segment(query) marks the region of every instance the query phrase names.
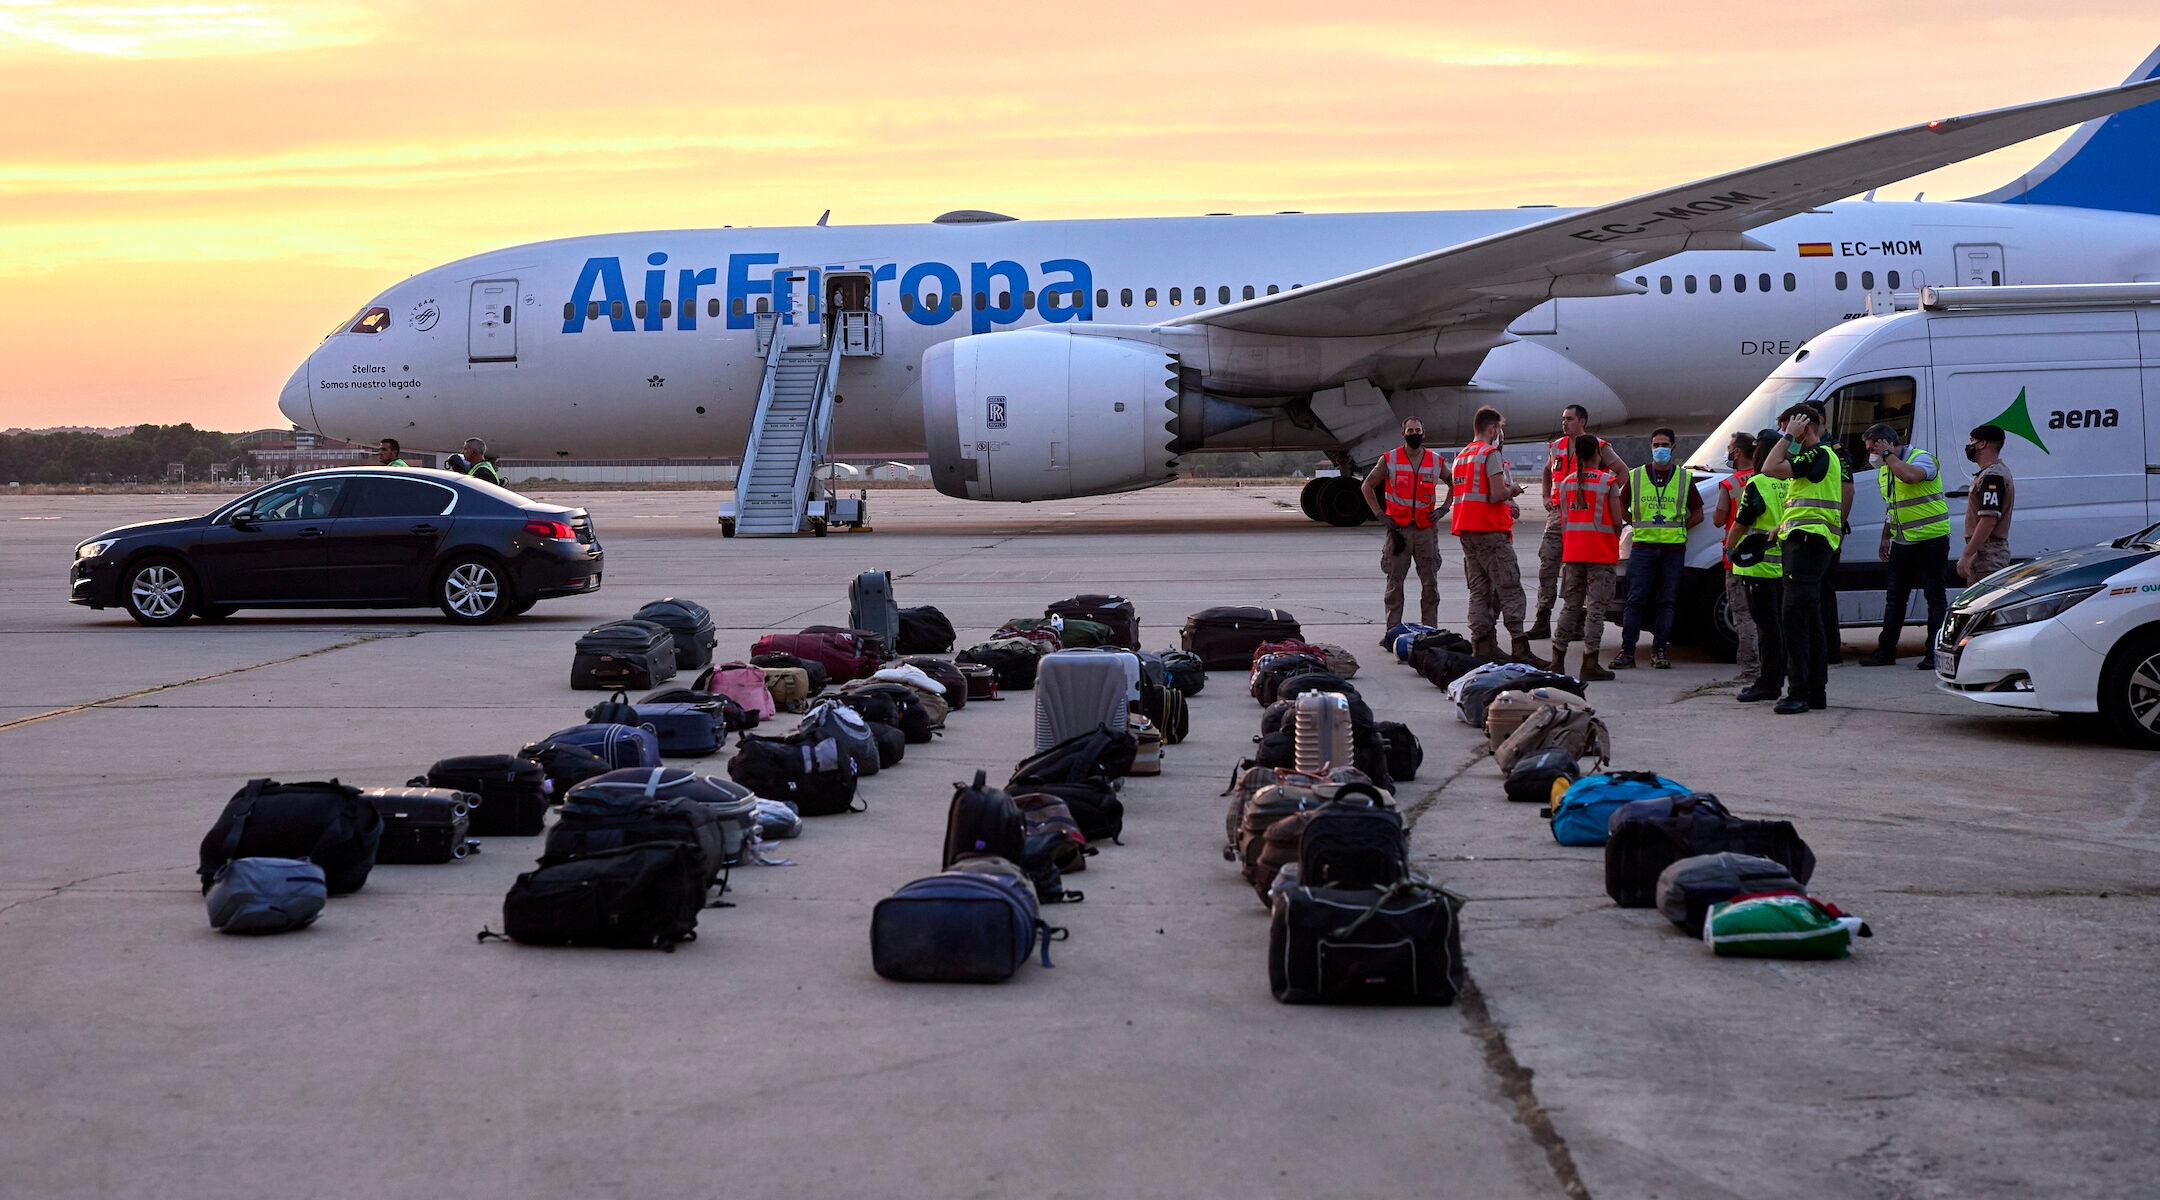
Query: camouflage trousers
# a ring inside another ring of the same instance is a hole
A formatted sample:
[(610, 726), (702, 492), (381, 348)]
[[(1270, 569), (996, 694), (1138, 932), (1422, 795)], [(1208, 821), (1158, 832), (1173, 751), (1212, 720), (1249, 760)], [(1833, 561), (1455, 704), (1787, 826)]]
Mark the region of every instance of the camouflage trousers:
[(1554, 610), (1560, 592), (1563, 569), (1563, 546), (1564, 524), (1560, 507), (1555, 503), (1551, 510), (1541, 538), (1538, 555), (1539, 567), (1535, 613), (1548, 614)]
[(1465, 581), (1469, 593), (1468, 626), (1473, 639), (1494, 635), (1497, 618), (1513, 634), (1518, 634), (1524, 629), (1525, 597), (1510, 532), (1484, 531), (1458, 534), (1463, 556)]
[(1560, 573), (1561, 610), (1552, 639), (1556, 660), (1560, 657), (1567, 643), (1579, 640), (1584, 644), (1590, 658), (1595, 658), (1601, 644), (1607, 611), (1611, 605), (1615, 582), (1615, 565), (1607, 563), (1564, 563)]
[(1737, 576), (1727, 570), (1725, 584), (1728, 611), (1737, 636), (1736, 666), (1742, 679), (1751, 683), (1760, 675), (1761, 657), (1758, 631), (1752, 616), (1750, 597), (1744, 577)]
[(1438, 625), (1439, 592), (1438, 571), (1443, 560), (1438, 546), (1438, 527), (1390, 528), (1384, 531), (1381, 564), (1385, 580), (1383, 595), (1385, 618), (1384, 626), (1390, 628), (1402, 622), (1406, 577), (1414, 563), (1420, 583), (1420, 621), (1427, 625)]
[(1972, 576), (1965, 581), (1971, 584), (2010, 564), (2011, 556), (2006, 539), (1991, 538), (1982, 543), (1974, 555)]

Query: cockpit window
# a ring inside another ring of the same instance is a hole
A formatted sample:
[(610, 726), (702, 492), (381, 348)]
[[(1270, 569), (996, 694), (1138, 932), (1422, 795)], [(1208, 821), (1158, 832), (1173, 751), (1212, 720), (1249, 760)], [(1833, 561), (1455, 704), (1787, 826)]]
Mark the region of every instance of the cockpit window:
[(378, 334), (388, 327), (390, 320), (390, 311), (383, 307), (370, 307), (350, 327), (349, 332), (363, 334)]

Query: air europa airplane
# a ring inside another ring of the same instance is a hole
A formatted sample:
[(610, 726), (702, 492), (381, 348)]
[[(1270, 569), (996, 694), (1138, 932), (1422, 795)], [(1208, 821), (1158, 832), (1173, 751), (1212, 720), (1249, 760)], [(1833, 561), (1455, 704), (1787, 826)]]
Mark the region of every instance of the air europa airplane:
[[(2160, 280), (2160, 102), (2160, 49), (2119, 88), (1921, 124), (1596, 208), (1040, 221), (962, 210), (918, 226), (711, 229), (584, 236), (494, 251), (423, 272), (387, 290), (335, 330), (289, 379), (279, 406), (296, 424), (347, 439), (446, 448), (477, 434), (505, 457), (742, 455), (736, 502), (721, 511), (728, 533), (791, 533), (846, 516), (824, 507), (816, 468), (831, 456), (927, 451), (938, 490), (973, 500), (1028, 501), (1138, 489), (1170, 481), (1191, 452), (1310, 448), (1353, 470), (1386, 452), (1404, 416), (1420, 415), (1435, 442), (1466, 440), (1470, 413), (1491, 404), (1520, 436), (1553, 426), (1564, 403), (1582, 404), (1604, 431), (1668, 424), (1706, 430), (1807, 337), (1921, 285)], [(1991, 194), (1955, 202), (1874, 203), (1870, 189), (2084, 121), (2086, 125), (2036, 170)], [(1346, 525), (1366, 516), (1352, 481), (1329, 478), (1306, 488), (1307, 514)]]

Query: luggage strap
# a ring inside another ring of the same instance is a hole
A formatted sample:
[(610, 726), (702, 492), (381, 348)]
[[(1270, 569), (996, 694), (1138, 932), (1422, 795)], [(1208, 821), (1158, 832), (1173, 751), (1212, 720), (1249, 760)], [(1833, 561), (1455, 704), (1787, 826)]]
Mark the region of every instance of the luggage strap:
[(644, 787), (644, 793), (647, 799), (657, 799), (657, 791), (663, 774), (667, 768), (663, 767), (652, 768)]
[(1467, 898), (1425, 880), (1412, 878), (1398, 881), (1382, 889), (1371, 906), (1363, 913), (1348, 924), (1333, 931), (1329, 937), (1340, 939), (1351, 936), (1368, 921), (1377, 914), (1388, 900), (1402, 896), (1422, 893), (1437, 896), (1449, 905), (1451, 912), (1459, 912)]
[(1055, 968), (1050, 958), (1049, 945), (1052, 941), (1063, 941), (1069, 939), (1069, 928), (1051, 926), (1039, 918), (1035, 922), (1040, 948), (1042, 965), (1046, 968)]

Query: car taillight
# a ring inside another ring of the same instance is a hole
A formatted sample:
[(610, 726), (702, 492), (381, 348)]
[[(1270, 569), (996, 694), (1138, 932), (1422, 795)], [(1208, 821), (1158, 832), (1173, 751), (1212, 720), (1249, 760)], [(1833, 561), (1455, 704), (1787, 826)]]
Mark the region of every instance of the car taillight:
[(530, 520), (524, 524), (524, 531), (529, 534), (550, 539), (569, 540), (575, 536), (569, 525), (558, 521)]

